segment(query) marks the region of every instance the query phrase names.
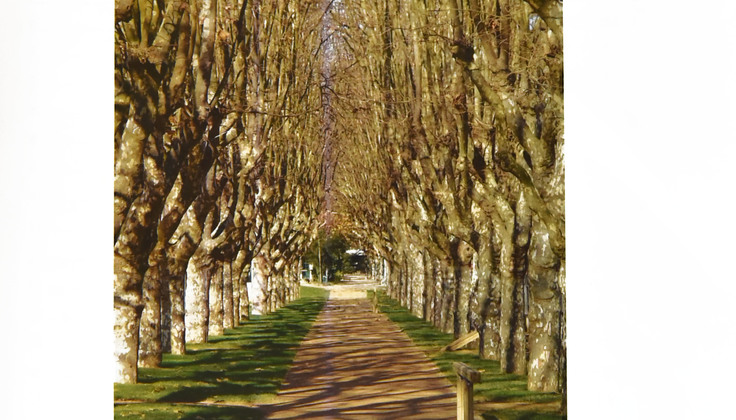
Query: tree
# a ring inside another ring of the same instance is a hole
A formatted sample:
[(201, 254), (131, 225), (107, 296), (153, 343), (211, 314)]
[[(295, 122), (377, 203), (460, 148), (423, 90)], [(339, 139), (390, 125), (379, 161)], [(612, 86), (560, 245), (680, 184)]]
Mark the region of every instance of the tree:
[[(185, 330), (185, 317), (200, 330), (210, 328), (207, 312), (208, 293), (196, 293), (186, 301), (191, 311), (185, 313), (185, 285), (207, 284), (213, 271), (234, 261), (233, 291), (240, 290), (242, 271), (265, 242), (271, 242), (278, 273), (298, 256), (316, 218), (313, 184), (317, 139), (308, 132), (318, 118), (316, 86), (311, 75), (298, 74), (297, 68), (308, 69), (319, 42), (312, 30), (320, 13), (309, 5), (293, 1), (268, 3), (266, 12), (280, 17), (277, 25), (259, 18), (261, 2), (206, 0), (182, 2), (116, 2), (115, 239), (116, 382), (136, 382), (139, 354), (141, 366), (157, 366), (165, 347), (176, 353), (185, 352), (185, 336), (191, 340), (205, 340), (207, 335)], [(258, 226), (258, 192), (267, 190), (276, 195), (269, 202), (279, 206), (291, 200), (300, 217), (284, 212), (273, 230)], [(223, 315), (228, 314), (229, 284), (223, 283)], [(280, 60), (259, 60), (268, 51), (275, 51)], [(278, 180), (288, 173), (291, 183), (287, 185)], [(265, 182), (264, 188), (254, 190), (251, 185)], [(219, 296), (219, 282), (211, 283)], [(296, 39), (305, 39), (305, 45), (297, 45)], [(280, 288), (294, 287), (282, 281)], [(168, 330), (161, 332), (162, 318)], [(217, 319), (213, 331), (219, 332)]]

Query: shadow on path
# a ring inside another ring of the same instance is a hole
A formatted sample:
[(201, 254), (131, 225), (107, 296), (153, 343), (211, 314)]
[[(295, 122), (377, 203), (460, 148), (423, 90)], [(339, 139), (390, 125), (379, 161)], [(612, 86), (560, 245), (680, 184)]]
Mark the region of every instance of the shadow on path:
[(302, 343), (274, 403), (263, 407), (270, 419), (311, 418), (450, 419), (456, 416), (455, 392), (451, 385), (441, 374), (437, 366), (426, 357), (398, 327), (383, 314), (373, 313), (364, 291), (373, 285), (360, 278), (348, 280), (342, 290), (331, 290), (330, 298)]

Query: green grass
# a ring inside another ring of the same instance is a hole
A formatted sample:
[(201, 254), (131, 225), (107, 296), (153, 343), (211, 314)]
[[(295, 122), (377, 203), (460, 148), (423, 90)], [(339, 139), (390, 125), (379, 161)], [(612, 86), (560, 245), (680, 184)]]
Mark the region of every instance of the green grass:
[[(481, 359), (475, 350), (463, 350), (452, 352), (440, 352), (442, 348), (453, 341), (453, 335), (442, 332), (430, 323), (415, 316), (397, 302), (389, 297), (382, 291), (378, 291), (380, 310), (403, 329), (418, 347), (425, 351), (452, 383), (456, 383), (456, 375), (452, 366), (452, 362), (462, 362), (481, 372), (481, 382), (474, 385), (474, 402), (479, 408), (486, 403), (505, 403), (503, 407), (479, 413), (486, 419), (507, 420), (557, 420), (567, 418), (558, 412), (561, 400), (561, 394), (527, 391), (527, 376), (500, 373), (499, 361)], [(372, 298), (372, 291), (368, 291), (368, 298)], [(508, 408), (512, 404), (520, 406)]]
[(264, 415), (252, 405), (268, 402), (275, 396), (292, 362), (299, 344), (307, 333), (325, 303), (328, 293), (325, 289), (302, 286), (300, 299), (268, 315), (256, 316), (232, 329), (227, 329), (224, 335), (211, 337), (207, 344), (187, 344), (187, 354), (182, 356), (165, 354), (160, 368), (139, 369), (139, 384), (115, 384), (114, 391), (115, 403), (115, 418), (176, 419), (260, 419)]

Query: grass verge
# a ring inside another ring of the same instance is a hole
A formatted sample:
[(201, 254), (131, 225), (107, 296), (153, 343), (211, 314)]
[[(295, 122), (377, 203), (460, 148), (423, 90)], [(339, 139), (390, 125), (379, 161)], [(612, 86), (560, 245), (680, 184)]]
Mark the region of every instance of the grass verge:
[[(481, 372), (481, 382), (474, 385), (474, 402), (476, 413), (481, 414), (484, 419), (507, 420), (554, 420), (567, 419), (559, 411), (561, 400), (561, 394), (527, 391), (527, 376), (500, 373), (499, 361), (481, 359), (475, 350), (461, 350), (453, 352), (442, 352), (441, 349), (453, 341), (453, 335), (444, 333), (428, 322), (416, 317), (379, 289), (378, 293), (380, 310), (401, 327), (419, 348), (423, 350), (439, 367), (443, 374), (454, 384), (457, 380), (452, 365), (455, 361), (462, 362)], [(373, 298), (373, 292), (368, 290), (368, 298)]]
[(329, 292), (319, 288), (301, 286), (301, 298), (274, 312), (263, 316), (255, 316), (235, 328), (226, 330), (224, 335), (211, 337), (208, 343), (187, 345), (187, 354), (182, 356), (165, 354), (160, 368), (139, 368), (139, 384), (114, 384), (115, 419), (140, 418), (159, 420), (170, 419), (262, 419), (264, 414), (254, 405), (268, 402), (275, 396), (291, 364), (299, 345), (324, 305)]

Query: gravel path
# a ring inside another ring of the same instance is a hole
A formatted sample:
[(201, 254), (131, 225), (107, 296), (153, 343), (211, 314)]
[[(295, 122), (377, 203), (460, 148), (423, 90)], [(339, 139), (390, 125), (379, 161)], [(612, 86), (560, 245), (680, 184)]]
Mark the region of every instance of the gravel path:
[(374, 314), (364, 291), (377, 286), (362, 277), (351, 277), (343, 284), (330, 287), (330, 298), (302, 343), (275, 403), (264, 408), (272, 419), (314, 418), (328, 419), (451, 419), (456, 417), (455, 392), (449, 381), (444, 378), (435, 364), (411, 342), (407, 335), (383, 314)]

